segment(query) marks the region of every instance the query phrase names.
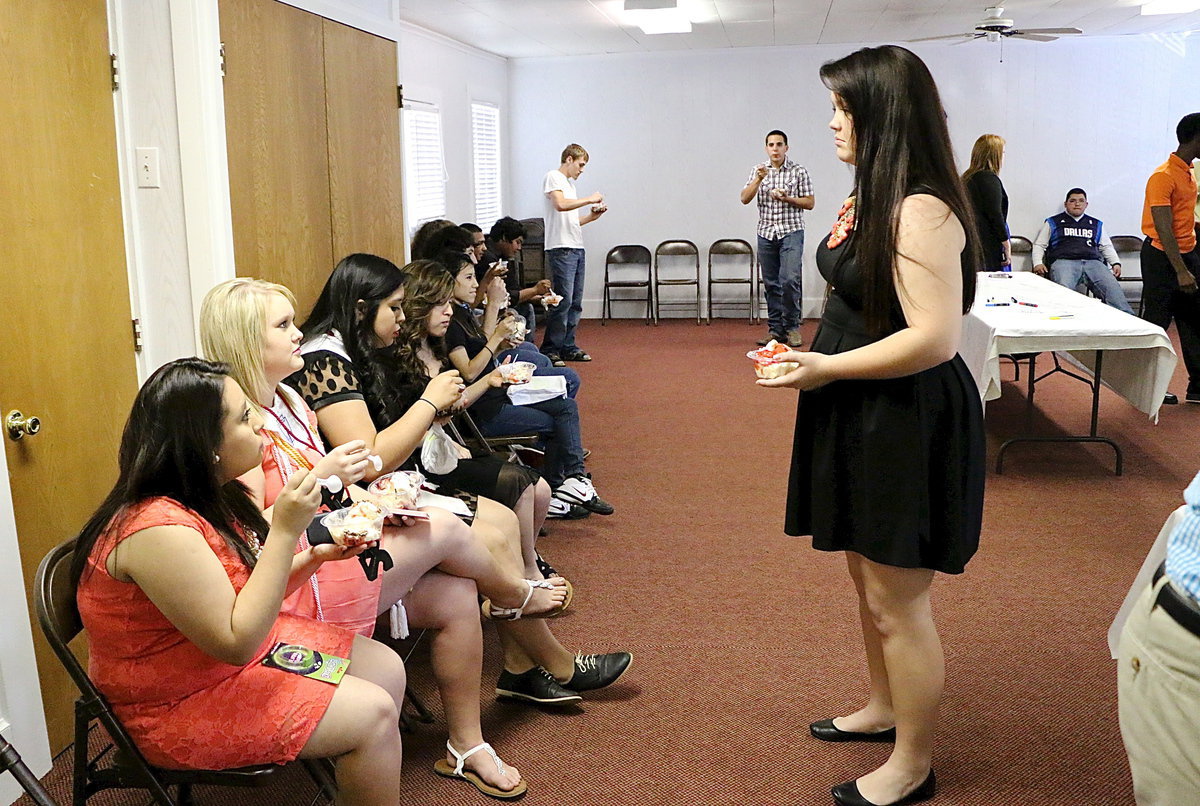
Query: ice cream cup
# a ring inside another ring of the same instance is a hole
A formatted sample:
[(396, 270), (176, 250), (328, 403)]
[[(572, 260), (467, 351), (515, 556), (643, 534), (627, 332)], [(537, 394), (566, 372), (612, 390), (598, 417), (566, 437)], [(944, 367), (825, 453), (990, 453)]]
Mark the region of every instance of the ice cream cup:
[(422, 484), (425, 480), (422, 474), (416, 471), (396, 471), (378, 478), (369, 485), (368, 490), (375, 498), (379, 505), (389, 512), (401, 510), (412, 510), (417, 508)]
[(537, 366), (531, 362), (519, 361), (499, 365), (499, 369), (501, 376), (505, 382), (516, 384), (526, 383), (530, 381)]
[(329, 531), (332, 538), (337, 545), (345, 547), (354, 547), (380, 540), (385, 514), (383, 509), (368, 501), (360, 501), (350, 508), (337, 510), (323, 517), (321, 522)]

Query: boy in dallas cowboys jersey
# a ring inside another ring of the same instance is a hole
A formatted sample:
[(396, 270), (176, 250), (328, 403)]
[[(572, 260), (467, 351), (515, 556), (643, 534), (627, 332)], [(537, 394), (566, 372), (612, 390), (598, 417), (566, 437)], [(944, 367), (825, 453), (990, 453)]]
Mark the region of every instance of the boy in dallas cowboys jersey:
[(1040, 275), (1048, 274), (1055, 283), (1074, 289), (1084, 281), (1103, 302), (1127, 313), (1134, 314), (1118, 282), (1121, 267), (1118, 256), (1107, 236), (1103, 234), (1102, 221), (1084, 214), (1088, 205), (1086, 193), (1082, 188), (1072, 188), (1067, 194), (1064, 212), (1046, 219), (1033, 244), (1032, 250), (1033, 270)]

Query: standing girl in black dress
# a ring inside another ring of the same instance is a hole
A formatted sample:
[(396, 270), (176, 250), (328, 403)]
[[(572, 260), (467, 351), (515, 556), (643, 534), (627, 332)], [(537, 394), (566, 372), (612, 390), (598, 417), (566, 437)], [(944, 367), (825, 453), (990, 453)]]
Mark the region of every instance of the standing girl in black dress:
[(977, 547), (982, 517), (985, 451), (980, 396), (957, 351), (962, 319), (974, 297), (974, 265), (978, 249), (965, 192), (957, 175), (938, 91), (924, 63), (907, 49), (889, 46), (861, 50), (823, 66), (820, 73), (832, 96), (834, 141), (838, 158), (856, 167), (853, 196), (848, 199), (828, 240), (818, 248), (817, 263), (831, 290), (811, 352), (788, 352), (778, 358), (800, 364), (793, 372), (758, 384), (800, 389), (785, 531), (791, 535), (812, 534), (815, 549), (844, 552), (857, 591), (870, 677), (870, 696), (865, 706), (846, 715), (813, 723), (812, 735), (825, 741), (895, 741), (895, 748), (881, 768), (832, 789), (835, 802), (857, 806), (913, 803), (933, 797), (936, 785), (931, 766), (934, 726), (944, 678), (943, 654), (931, 613), (929, 590), (935, 571), (960, 574)]

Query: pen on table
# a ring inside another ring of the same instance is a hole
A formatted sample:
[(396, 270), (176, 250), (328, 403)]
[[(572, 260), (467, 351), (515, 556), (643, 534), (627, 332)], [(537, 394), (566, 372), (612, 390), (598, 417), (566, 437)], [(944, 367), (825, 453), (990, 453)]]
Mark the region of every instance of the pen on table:
[(1012, 302), (1016, 304), (1031, 307), (1039, 307), (1038, 304), (1024, 301), (1021, 301), (1014, 297), (1011, 297)]
[(1066, 314), (1062, 315), (1056, 315), (1048, 317), (1052, 320), (1074, 318), (1074, 314)]

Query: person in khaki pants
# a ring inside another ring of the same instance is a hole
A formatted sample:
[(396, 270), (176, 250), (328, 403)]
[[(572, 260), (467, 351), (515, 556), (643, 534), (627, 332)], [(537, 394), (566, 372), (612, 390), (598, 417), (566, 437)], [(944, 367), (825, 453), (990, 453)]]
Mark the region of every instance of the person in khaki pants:
[(1179, 806), (1196, 802), (1200, 791), (1200, 473), (1183, 493), (1189, 509), (1168, 538), (1166, 563), (1155, 573), (1154, 582), (1142, 595), (1121, 632), (1118, 653), (1118, 706), (1121, 734), (1128, 754), (1137, 806)]

